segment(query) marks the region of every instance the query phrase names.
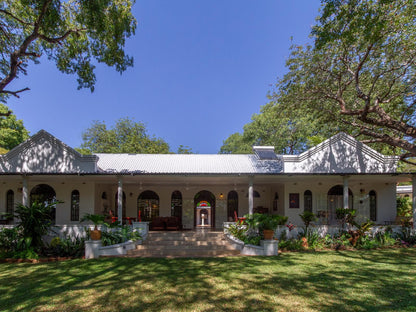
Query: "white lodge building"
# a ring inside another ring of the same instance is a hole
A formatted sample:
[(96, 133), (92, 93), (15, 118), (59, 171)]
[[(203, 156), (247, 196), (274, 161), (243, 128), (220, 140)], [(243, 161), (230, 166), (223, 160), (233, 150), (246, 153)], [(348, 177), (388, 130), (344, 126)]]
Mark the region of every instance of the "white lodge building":
[(108, 214), (111, 210), (117, 216), (145, 221), (158, 216), (162, 217), (177, 216), (185, 229), (200, 227), (222, 227), (223, 223), (251, 212), (259, 211), (288, 216), (291, 223), (302, 225), (299, 215), (308, 209), (318, 215), (320, 224), (335, 224), (335, 208), (355, 208), (361, 221), (369, 219), (378, 224), (385, 224), (396, 219), (396, 182), (412, 181), (411, 174), (396, 174), (397, 158), (384, 156), (342, 132), (298, 156), (276, 155), (272, 147), (253, 147), (254, 154), (241, 155), (223, 154), (202, 155), (196, 154), (108, 154), (82, 155), (47, 132), (42, 130), (6, 154), (0, 156), (0, 212), (12, 212), (16, 203), (28, 204), (35, 199), (47, 200), (56, 199), (63, 202), (56, 205), (55, 218), (56, 225), (78, 225), (84, 213)]

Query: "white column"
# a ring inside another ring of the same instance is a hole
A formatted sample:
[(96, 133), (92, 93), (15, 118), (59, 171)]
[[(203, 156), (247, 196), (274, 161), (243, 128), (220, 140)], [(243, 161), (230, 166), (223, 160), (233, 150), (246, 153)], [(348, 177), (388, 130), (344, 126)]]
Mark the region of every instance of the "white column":
[(416, 217), (416, 175), (413, 175), (412, 178), (412, 203), (413, 221), (413, 228), (415, 227)]
[(118, 220), (122, 225), (122, 217), (123, 195), (123, 186), (122, 177), (118, 177), (118, 190), (117, 194), (118, 204)]
[(253, 178), (254, 177), (250, 176), (249, 181), (248, 198), (249, 210), (249, 214), (252, 215), (254, 210), (254, 198), (253, 193), (254, 195), (253, 186)]
[(344, 209), (349, 209), (349, 195), (348, 178), (349, 178), (348, 176), (344, 176), (343, 179), (343, 203)]
[(22, 205), (26, 205), (25, 206), (29, 205), (28, 198), (28, 185), (27, 176), (23, 176), (22, 196)]

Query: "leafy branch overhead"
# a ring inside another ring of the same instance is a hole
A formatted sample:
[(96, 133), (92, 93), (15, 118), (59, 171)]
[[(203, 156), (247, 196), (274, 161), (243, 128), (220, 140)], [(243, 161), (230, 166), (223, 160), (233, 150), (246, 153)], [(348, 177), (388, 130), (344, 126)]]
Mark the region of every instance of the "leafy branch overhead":
[(289, 71), (278, 84), (278, 90), (274, 95), (280, 104), (306, 114), (347, 125), (355, 135), (365, 143), (381, 143), (389, 145), (404, 159), (416, 156), (416, 132), (415, 121), (416, 91), (416, 2), (409, 0), (398, 1), (392, 0), (367, 1), (363, 0), (325, 0), (323, 5), (321, 15), (312, 31), (314, 42), (313, 46), (293, 46), (287, 64)]
[(104, 63), (121, 73), (133, 64), (133, 59), (124, 53), (125, 39), (134, 34), (136, 27), (136, 21), (131, 12), (134, 0), (72, 0), (65, 1), (55, 0), (28, 0), (22, 1), (6, 0), (0, 2), (0, 100), (4, 101), (10, 96), (19, 97), (20, 93), (30, 89), (28, 87), (18, 90), (12, 88), (11, 83), (22, 74), (26, 74), (27, 68), (30, 62), (38, 63), (40, 58), (43, 54), (50, 60), (54, 61), (58, 69), (64, 73), (77, 75), (78, 88), (88, 88), (93, 91), (96, 80), (94, 69), (94, 62)]

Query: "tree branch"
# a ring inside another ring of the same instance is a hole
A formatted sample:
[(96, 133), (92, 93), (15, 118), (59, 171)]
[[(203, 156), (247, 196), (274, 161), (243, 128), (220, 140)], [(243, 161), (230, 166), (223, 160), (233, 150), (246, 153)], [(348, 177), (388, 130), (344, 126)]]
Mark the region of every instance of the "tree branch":
[(25, 88), (17, 91), (1, 90), (0, 93), (10, 94), (18, 98), (19, 98), (21, 97), (17, 94), (19, 93), (30, 90), (31, 89), (27, 87)]
[(15, 16), (10, 12), (3, 9), (0, 9), (0, 13), (3, 13), (11, 17), (20, 23), (26, 25), (32, 25), (33, 27), (33, 24), (29, 22), (27, 22)]
[(60, 37), (52, 38), (46, 36), (42, 34), (40, 34), (37, 36), (41, 39), (46, 41), (50, 43), (58, 43), (58, 44), (65, 39), (72, 33), (77, 33), (81, 31), (85, 31), (87, 29), (71, 29), (66, 32), (61, 36)]

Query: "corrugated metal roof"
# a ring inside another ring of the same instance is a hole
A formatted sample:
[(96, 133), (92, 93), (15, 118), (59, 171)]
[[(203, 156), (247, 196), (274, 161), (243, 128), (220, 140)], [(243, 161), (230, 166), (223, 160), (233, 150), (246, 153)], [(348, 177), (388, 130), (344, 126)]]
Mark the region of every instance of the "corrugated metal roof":
[(100, 169), (106, 172), (127, 172), (155, 174), (244, 174), (267, 173), (282, 173), (282, 164), (281, 159), (271, 160), (259, 160), (256, 155), (231, 155), (215, 154), (211, 155), (201, 154), (96, 154), (99, 158), (97, 165)]

